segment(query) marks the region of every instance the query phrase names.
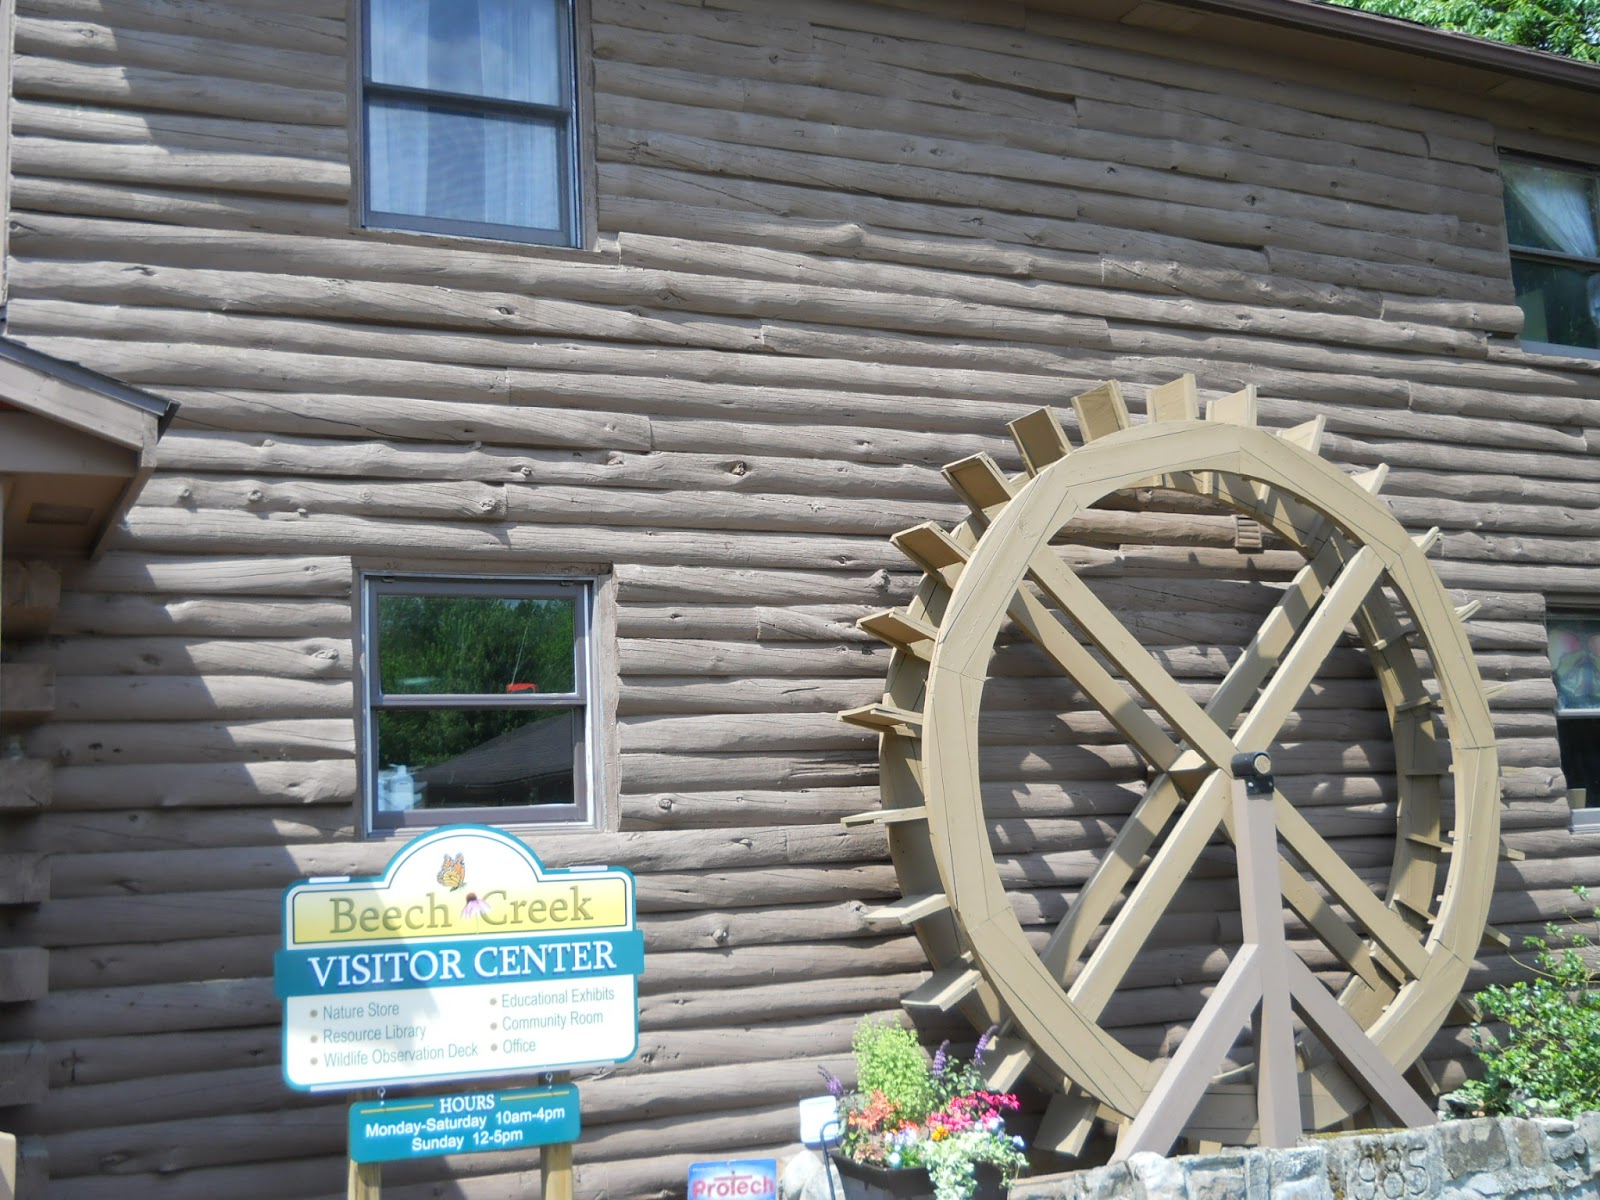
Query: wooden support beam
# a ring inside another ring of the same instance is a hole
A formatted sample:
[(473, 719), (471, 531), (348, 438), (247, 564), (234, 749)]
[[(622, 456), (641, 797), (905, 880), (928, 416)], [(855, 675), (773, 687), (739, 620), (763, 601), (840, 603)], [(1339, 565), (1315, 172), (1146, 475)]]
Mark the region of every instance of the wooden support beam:
[(0, 1043), (0, 1108), (36, 1104), (43, 1101), (48, 1091), (48, 1058), (46, 1044), (38, 1039)]
[(889, 644), (926, 661), (930, 656), (932, 645), (938, 630), (932, 625), (912, 615), (906, 609), (890, 609), (874, 613), (857, 621), (858, 627)]
[(20, 905), (40, 903), (49, 897), (49, 857), (41, 854), (0, 854), (0, 905)]
[(7, 641), (44, 635), (50, 627), (60, 604), (61, 578), (59, 570), (51, 564), (40, 561), (6, 561), (0, 568), (0, 629)]
[(49, 952), (40, 946), (15, 947), (0, 948), (0, 1003), (15, 1003), (40, 999), (48, 994), (48, 985)]
[(36, 811), (49, 806), (52, 799), (53, 766), (49, 761), (35, 758), (8, 758), (0, 755), (0, 812), (14, 813)]
[(959, 1005), (982, 981), (981, 973), (967, 961), (958, 961), (935, 972), (924, 982), (906, 994), (901, 1004), (909, 1010), (929, 1010), (947, 1012)]
[(54, 669), (46, 664), (24, 663), (7, 663), (0, 667), (0, 730), (11, 730), (30, 727), (48, 718), (55, 710)]
[(949, 900), (944, 892), (907, 896), (898, 901), (870, 910), (863, 914), (863, 920), (874, 923), (896, 923), (902, 925), (909, 925), (950, 908)]

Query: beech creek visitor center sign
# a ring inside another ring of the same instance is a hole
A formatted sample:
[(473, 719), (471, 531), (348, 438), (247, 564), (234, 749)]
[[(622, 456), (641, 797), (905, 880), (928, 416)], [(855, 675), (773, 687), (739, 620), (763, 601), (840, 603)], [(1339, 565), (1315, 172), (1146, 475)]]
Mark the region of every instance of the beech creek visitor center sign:
[(445, 826), (401, 847), (380, 877), (311, 879), (288, 888), (284, 897), (285, 947), (275, 954), (275, 989), (284, 1006), (282, 1071), (291, 1088), (318, 1091), (521, 1075), (624, 1061), (637, 1050), (637, 979), (643, 970), (643, 937), (636, 927), (634, 878), (620, 867), (547, 869), (523, 842), (489, 826)]

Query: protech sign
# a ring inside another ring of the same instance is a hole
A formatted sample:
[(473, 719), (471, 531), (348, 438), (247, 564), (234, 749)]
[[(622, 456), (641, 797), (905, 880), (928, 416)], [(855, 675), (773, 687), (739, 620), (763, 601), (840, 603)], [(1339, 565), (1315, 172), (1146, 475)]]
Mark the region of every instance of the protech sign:
[(523, 1148), (578, 1140), (580, 1129), (578, 1090), (568, 1083), (551, 1087), (355, 1103), (349, 1113), (349, 1157), (359, 1163), (378, 1163), (439, 1156)]
[(643, 972), (643, 938), (635, 926), (634, 877), (620, 868), (545, 869), (531, 849), (501, 831), (481, 826), (451, 826), (416, 839), (397, 852), (382, 876), (371, 879), (315, 879), (293, 886), (284, 893), (285, 947), (275, 955), (275, 989), (284, 1004), (284, 1075), (291, 1088), (321, 1090), (521, 1074), (625, 1060), (637, 1046), (637, 976)]

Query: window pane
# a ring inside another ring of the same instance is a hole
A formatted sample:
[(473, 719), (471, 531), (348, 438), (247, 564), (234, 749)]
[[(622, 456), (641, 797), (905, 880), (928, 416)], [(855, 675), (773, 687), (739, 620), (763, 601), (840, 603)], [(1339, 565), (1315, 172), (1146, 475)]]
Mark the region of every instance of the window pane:
[(1586, 792), (1583, 807), (1600, 807), (1600, 718), (1566, 718), (1556, 721), (1562, 768), (1570, 790), (1582, 789)]
[(369, 207), (374, 211), (552, 231), (564, 229), (563, 136), (554, 123), (531, 118), (449, 111), (410, 103), (370, 100), (367, 113)]
[(1562, 710), (1583, 709), (1600, 710), (1600, 618), (1551, 617), (1547, 625), (1549, 656), (1558, 694), (1558, 705)]
[(375, 712), (378, 812), (461, 807), (502, 807), (575, 803), (575, 750), (583, 720), (581, 708), (476, 710), (392, 710)]
[(557, 106), (564, 105), (563, 69), (566, 24), (560, 0), (370, 0), (370, 77), (381, 83)]
[(1590, 257), (1597, 257), (1597, 231), (1600, 227), (1594, 174), (1507, 159), (1503, 163), (1509, 240), (1512, 244)]
[(482, 596), (448, 597), (380, 593), (377, 599), (379, 684), (384, 694), (442, 694), (499, 695), (572, 694), (576, 689), (575, 602), (568, 599)]
[(1522, 336), (1526, 340), (1578, 347), (1600, 348), (1600, 270), (1588, 271), (1566, 266), (1512, 258), (1512, 272), (1517, 301), (1526, 316)]

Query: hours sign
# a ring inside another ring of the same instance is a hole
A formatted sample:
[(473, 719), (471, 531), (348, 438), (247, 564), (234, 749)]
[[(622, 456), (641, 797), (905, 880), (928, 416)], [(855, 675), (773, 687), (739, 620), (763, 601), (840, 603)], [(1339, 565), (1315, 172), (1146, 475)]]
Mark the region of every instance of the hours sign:
[(497, 829), (451, 825), (405, 844), (377, 879), (311, 879), (287, 889), (284, 900), (285, 945), (275, 956), (275, 986), (284, 1006), (283, 1070), (289, 1086), (303, 1090), (334, 1090), (428, 1081), (495, 1077), (623, 1061), (637, 1046), (637, 978), (643, 969), (643, 938), (635, 926), (634, 877), (619, 868), (546, 869), (526, 845)]

